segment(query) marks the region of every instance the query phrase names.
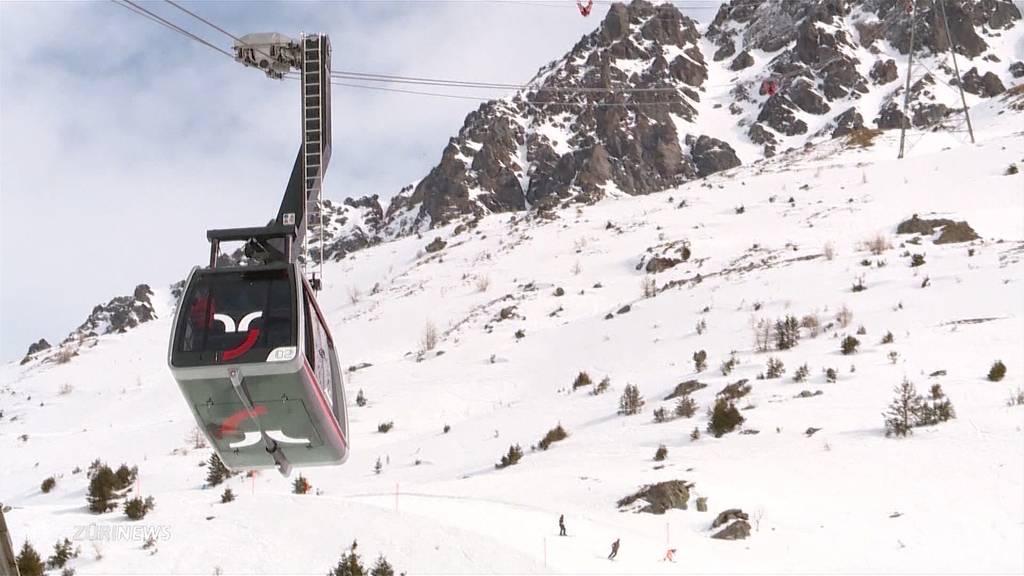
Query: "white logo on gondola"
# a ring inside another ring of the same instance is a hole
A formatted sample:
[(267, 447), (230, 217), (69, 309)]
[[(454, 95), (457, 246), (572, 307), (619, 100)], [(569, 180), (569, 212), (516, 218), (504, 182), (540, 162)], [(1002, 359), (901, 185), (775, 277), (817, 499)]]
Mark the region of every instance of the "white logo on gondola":
[[(293, 438), (288, 436), (281, 430), (272, 430), (267, 432), (267, 436), (279, 443), (288, 444), (310, 444), (309, 440), (305, 438)], [(260, 432), (256, 431), (245, 432), (245, 437), (240, 441), (229, 443), (230, 448), (235, 449), (248, 447), (258, 444), (262, 439)]]
[(271, 351), (267, 358), (267, 362), (284, 362), (289, 361), (295, 358), (297, 349), (293, 346), (287, 347), (279, 347)]
[(225, 333), (243, 332), (247, 332), (252, 321), (262, 317), (262, 310), (246, 314), (236, 326), (234, 319), (230, 316), (225, 314), (213, 314), (213, 320), (221, 322), (224, 326)]

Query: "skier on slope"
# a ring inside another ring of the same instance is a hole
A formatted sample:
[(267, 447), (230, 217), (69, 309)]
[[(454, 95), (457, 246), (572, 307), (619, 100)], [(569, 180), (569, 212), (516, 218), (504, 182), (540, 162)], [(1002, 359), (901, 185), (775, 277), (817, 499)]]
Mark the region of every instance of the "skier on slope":
[(560, 536), (567, 536), (564, 518), (564, 514), (561, 514), (559, 520)]
[(616, 558), (619, 549), (620, 543), (620, 539), (617, 538), (612, 544), (611, 552), (608, 557), (609, 560), (612, 560)]

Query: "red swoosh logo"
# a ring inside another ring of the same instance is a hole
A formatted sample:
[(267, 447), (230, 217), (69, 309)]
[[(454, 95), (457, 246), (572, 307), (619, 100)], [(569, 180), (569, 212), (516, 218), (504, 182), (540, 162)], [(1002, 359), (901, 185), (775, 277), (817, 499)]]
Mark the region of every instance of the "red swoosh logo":
[(242, 355), (250, 350), (255, 344), (259, 336), (259, 328), (250, 328), (244, 341), (237, 347), (223, 352), (222, 357), (222, 361), (230, 361)]
[[(219, 437), (224, 437), (222, 435), (234, 433), (242, 422), (249, 418), (249, 413), (244, 408), (234, 413), (223, 421), (219, 430)], [(257, 417), (267, 413), (267, 407), (260, 405), (254, 407), (253, 412)]]

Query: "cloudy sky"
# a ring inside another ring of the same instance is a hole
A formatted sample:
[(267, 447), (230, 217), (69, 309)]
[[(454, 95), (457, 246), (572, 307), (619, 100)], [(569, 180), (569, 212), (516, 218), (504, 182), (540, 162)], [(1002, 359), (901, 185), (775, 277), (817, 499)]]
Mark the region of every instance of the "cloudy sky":
[[(20, 358), (29, 343), (43, 336), (55, 344), (84, 319), (93, 305), (130, 292), (138, 282), (164, 288), (206, 257), (205, 229), (260, 225), (275, 214), (300, 139), (297, 85), (276, 81), (110, 2), (85, 3), (0, 2), (0, 361)], [(538, 67), (560, 56), (598, 23), (608, 5), (600, 2), (590, 18), (581, 17), (571, 0), (506, 1), (490, 0), (348, 0), (337, 2), (186, 2), (182, 4), (236, 35), (259, 31), (278, 31), (294, 36), (305, 30), (331, 34), (335, 70), (515, 83), (527, 81)], [(325, 197), (336, 199), (377, 193), (386, 198), (428, 171), (475, 102), (336, 87), (333, 94), (334, 154), (325, 185)], [(163, 2), (148, 1), (141, 4), (228, 50), (231, 40)], [(688, 12), (700, 20), (714, 15), (709, 7)], [(501, 95), (493, 92), (477, 92), (482, 99)]]

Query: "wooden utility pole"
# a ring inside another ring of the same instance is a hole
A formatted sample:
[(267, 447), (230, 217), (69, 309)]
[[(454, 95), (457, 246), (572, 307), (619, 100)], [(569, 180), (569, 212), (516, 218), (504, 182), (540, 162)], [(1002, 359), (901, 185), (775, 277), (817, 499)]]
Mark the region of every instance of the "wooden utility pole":
[(901, 159), (904, 157), (907, 125), (911, 122), (908, 114), (912, 79), (913, 62), (915, 42), (916, 14), (916, 6), (913, 0), (908, 0), (911, 1), (910, 8), (911, 21), (910, 30), (910, 43), (906, 76), (906, 81), (903, 110), (903, 117), (901, 120), (901, 127), (900, 144), (898, 158)]
[(8, 531), (4, 516), (2, 503), (0, 503), (0, 576), (19, 576), (19, 573), (16, 562), (9, 531)]
[(970, 135), (971, 143), (975, 143), (974, 133), (962, 84), (962, 81), (958, 66), (955, 46), (951, 37), (945, 7), (945, 0), (939, 0), (939, 4), (941, 12), (947, 40), (952, 57), (957, 84), (968, 129)]

